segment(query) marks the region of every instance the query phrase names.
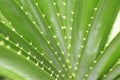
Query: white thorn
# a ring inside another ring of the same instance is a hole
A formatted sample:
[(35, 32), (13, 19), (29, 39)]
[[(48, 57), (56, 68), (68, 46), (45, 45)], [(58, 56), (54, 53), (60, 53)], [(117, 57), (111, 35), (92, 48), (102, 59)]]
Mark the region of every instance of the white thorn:
[(25, 12), (26, 15), (29, 15), (27, 14), (29, 13)]
[(50, 44), (50, 41), (47, 41), (48, 44)]
[(85, 78), (82, 80), (87, 80)]
[(97, 9), (98, 8), (94, 8), (95, 12)]
[(45, 17), (45, 14), (43, 14), (42, 17)]
[(55, 71), (50, 72), (53, 74), (54, 72)]
[(52, 59), (51, 61), (48, 62), (51, 63), (52, 63)]
[(60, 16), (60, 13), (57, 13), (57, 16)]
[(81, 44), (81, 48), (84, 48), (83, 44), (82, 46)]
[(6, 21), (2, 21), (3, 25), (5, 22)]
[(61, 58), (58, 58), (58, 60), (61, 60)]
[(52, 47), (50, 48), (54, 50), (54, 48)]
[(56, 38), (56, 35), (54, 35), (53, 38)]
[(65, 27), (67, 26), (62, 26), (61, 28), (62, 30), (67, 28)]
[(22, 9), (23, 9), (23, 6), (19, 7)]
[(0, 46), (3, 46), (4, 45), (4, 41), (0, 41)]
[(103, 54), (103, 51), (100, 51), (101, 54)]
[(54, 2), (53, 5), (56, 5), (56, 2)]
[(30, 42), (29, 45), (32, 45), (32, 42)]
[(86, 33), (88, 33), (88, 30), (86, 30)]
[(65, 77), (64, 73), (63, 75), (62, 73), (62, 77)]
[(69, 63), (71, 62), (67, 59), (66, 62)]
[(61, 73), (61, 70), (58, 70), (59, 73)]
[(65, 71), (68, 71), (67, 67), (66, 69), (65, 67)]
[(8, 35), (5, 39), (5, 40), (9, 40), (9, 39)]
[(72, 73), (72, 76), (75, 77), (77, 75), (74, 73)]
[(34, 22), (33, 20), (33, 24), (36, 24), (35, 20)]
[(65, 40), (67, 39), (67, 36), (64, 36)]
[(106, 44), (105, 47), (108, 47), (109, 44)]
[(68, 56), (70, 56), (70, 53), (68, 53)]
[(61, 65), (64, 67), (65, 67), (65, 64)]
[(31, 58), (29, 56), (25, 58), (28, 60)]
[(21, 38), (23, 38), (23, 35), (20, 35)]
[(61, 43), (57, 43), (58, 47), (60, 44)]
[(17, 54), (20, 55), (21, 53), (21, 51), (18, 51)]
[(63, 16), (63, 19), (66, 19), (66, 16)]
[(94, 67), (90, 67), (90, 70), (94, 69), (92, 68)]
[(68, 49), (70, 49), (69, 45), (67, 48)]
[(72, 14), (75, 14), (73, 13), (75, 12), (71, 11)]
[(83, 38), (83, 40), (86, 40), (86, 38)]
[(70, 69), (73, 67), (71, 66), (67, 67)]
[(90, 18), (93, 19), (93, 17)]
[(95, 64), (97, 61), (94, 61)]
[(51, 27), (52, 26), (48, 26), (49, 30)]
[(34, 3), (36, 4), (37, 7), (38, 5), (38, 3)]
[(112, 68), (108, 71), (112, 71), (113, 69)]
[(43, 64), (43, 61), (39, 62), (42, 64)]
[(23, 48), (24, 47), (20, 47), (21, 51)]
[(44, 70), (44, 67), (40, 68), (43, 70)]
[(69, 76), (69, 79), (72, 79), (72, 76)]
[(90, 25), (92, 24), (88, 24), (88, 27), (92, 26)]
[(10, 45), (7, 45), (6, 48), (9, 49), (10, 49)]
[(60, 53), (65, 54), (63, 51)]
[(80, 62), (76, 62), (77, 66), (79, 63)]
[(63, 3), (64, 7), (66, 4), (64, 1)]
[(16, 45), (18, 48), (19, 44), (19, 43), (17, 43)]
[(57, 79), (59, 76), (60, 75), (56, 75)]
[(75, 70), (78, 70), (78, 67), (75, 67)]
[(44, 56), (44, 53), (41, 53), (42, 56)]
[(11, 28), (13, 29), (11, 30), (15, 32), (15, 28)]
[(29, 51), (28, 53), (30, 56), (31, 52), (31, 51)]
[(36, 57), (37, 56), (32, 57), (35, 59)]
[(72, 27), (68, 28), (71, 30), (72, 30)]
[(103, 76), (106, 77), (106, 75)]
[(49, 66), (48, 70), (50, 71), (51, 69)]
[(35, 50), (37, 50), (37, 47), (35, 47)]
[(53, 74), (50, 74), (51, 77)]
[(71, 45), (70, 43), (67, 48), (70, 49)]
[(119, 64), (120, 64), (120, 61), (116, 62)]
[(72, 39), (71, 35), (70, 37), (69, 35), (69, 39)]
[(42, 30), (40, 33), (43, 34)]
[(57, 52), (54, 53), (57, 55)]
[(73, 22), (73, 19), (71, 19), (71, 22)]
[(88, 74), (84, 75), (87, 77), (88, 77)]
[(37, 66), (40, 64), (37, 62), (36, 65)]
[(11, 22), (7, 22), (10, 24), (11, 26)]
[(57, 78), (54, 80), (59, 80)]

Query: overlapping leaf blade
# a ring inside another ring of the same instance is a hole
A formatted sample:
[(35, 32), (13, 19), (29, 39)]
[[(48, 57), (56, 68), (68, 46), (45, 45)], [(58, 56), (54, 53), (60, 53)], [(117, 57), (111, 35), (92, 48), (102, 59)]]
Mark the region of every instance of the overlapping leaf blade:
[[(50, 77), (46, 72), (41, 70), (41, 69), (37, 67), (32, 63), (31, 62), (26, 60), (23, 56), (19, 55), (17, 55), (17, 51), (16, 51), (12, 49), (8, 49), (6, 45), (5, 46), (3, 41), (0, 41), (0, 53), (1, 51), (0, 56), (0, 68), (1, 72), (0, 73), (3, 74), (4, 74), (10, 78), (13, 79), (22, 80), (20, 79), (25, 80), (30, 80), (34, 79), (39, 80), (47, 80), (49, 78), (53, 80), (55, 78)], [(11, 56), (12, 54), (12, 58)]]
[[(119, 56), (119, 39), (120, 39), (119, 35), (111, 42), (110, 46), (106, 47), (105, 45), (107, 40), (113, 24), (120, 7), (120, 0), (0, 0), (0, 52), (1, 50), (0, 56), (0, 60), (1, 65), (0, 69), (0, 73), (10, 78), (15, 78), (18, 80), (24, 79), (31, 80), (28, 78), (30, 74), (35, 80), (55, 80), (53, 79), (60, 80), (82, 80), (85, 78), (89, 80), (94, 80), (101, 79), (105, 80), (114, 79), (119, 79), (119, 72), (117, 72), (120, 66), (116, 67)], [(3, 63), (7, 66), (12, 66), (13, 63), (16, 63), (13, 66), (13, 71), (8, 71), (8, 67), (4, 67)], [(109, 76), (103, 79), (104, 74)], [(35, 71), (29, 70), (34, 67)], [(111, 71), (111, 66), (115, 70)], [(105, 64), (101, 64), (102, 61), (103, 63), (105, 59)], [(30, 73), (25, 75), (24, 72)], [(23, 71), (18, 70), (23, 68)], [(4, 41), (6, 45), (2, 42)], [(111, 75), (115, 73), (115, 75)], [(8, 74), (11, 73), (12, 75)], [(99, 53), (102, 52), (102, 54)], [(19, 74), (22, 73), (22, 75)]]

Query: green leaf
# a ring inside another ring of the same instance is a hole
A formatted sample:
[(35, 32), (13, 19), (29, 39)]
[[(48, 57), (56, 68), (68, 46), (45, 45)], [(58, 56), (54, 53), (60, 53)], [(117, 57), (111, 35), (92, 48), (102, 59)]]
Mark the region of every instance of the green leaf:
[(34, 64), (30, 61), (26, 60), (22, 55), (17, 55), (17, 51), (14, 50), (10, 48), (11, 49), (7, 49), (7, 47), (4, 43), (4, 41), (0, 41), (0, 53), (1, 51), (0, 56), (0, 73), (3, 74), (4, 74), (8, 77), (12, 79), (23, 80), (33, 80), (31, 79), (40, 80), (47, 80), (49, 78), (52, 80), (54, 79), (44, 71), (39, 68)]
[(120, 50), (120, 40), (119, 42), (120, 38), (120, 32), (111, 43), (108, 48), (105, 49), (107, 50), (105, 50), (103, 55), (100, 59), (95, 66), (95, 67), (90, 74), (90, 77), (89, 75), (88, 80), (95, 79), (93, 80), (100, 79), (103, 75), (103, 74), (109, 70), (113, 65), (114, 63), (115, 65), (115, 62), (119, 59), (120, 55), (119, 48)]
[(15, 80), (13, 79), (22, 80), (99, 80), (119, 80), (120, 75), (119, 68), (120, 58), (119, 54), (120, 52), (119, 48), (120, 43), (119, 41), (120, 37), (120, 33), (116, 36), (114, 40), (109, 44), (111, 45), (106, 45), (116, 17), (120, 8), (120, 0), (0, 0), (0, 79), (10, 79)]
[[(106, 42), (109, 34), (111, 30), (111, 28), (118, 12), (119, 10), (120, 1), (118, 0), (115, 1), (111, 0), (112, 1), (106, 0), (100, 0), (98, 6), (95, 8), (97, 9), (95, 15), (91, 24), (91, 25), (87, 39), (85, 47), (83, 53), (82, 57), (81, 57), (79, 69), (78, 68), (77, 80), (82, 79), (86, 76), (88, 75), (90, 68), (91, 67), (93, 66), (94, 62), (99, 54), (101, 50), (102, 51), (104, 49), (105, 45)], [(112, 6), (111, 4), (112, 2)], [(79, 75), (80, 74), (82, 75)]]
[(76, 0), (75, 6), (74, 17), (73, 27), (72, 36), (72, 40), (71, 44), (72, 42), (71, 51), (71, 64), (73, 68), (73, 72), (76, 72), (77, 68), (78, 70), (78, 65), (80, 65), (76, 63), (80, 63), (79, 61), (83, 51), (83, 49), (85, 46), (85, 44), (87, 37), (89, 29), (92, 19), (94, 16), (93, 14), (97, 11), (94, 11), (94, 8), (96, 8), (98, 3), (98, 0), (89, 0), (91, 1), (87, 0)]
[[(55, 76), (59, 74), (59, 72), (57, 70), (60, 70), (62, 69), (60, 68), (59, 67), (57, 64), (52, 65), (49, 60), (47, 60), (43, 53), (41, 53), (35, 49), (34, 48), (33, 46), (29, 45), (29, 43), (23, 39), (17, 34), (13, 32), (8, 28), (4, 25), (2, 24), (1, 23), (0, 28), (1, 29), (0, 32), (2, 30), (4, 30), (4, 31), (2, 31), (3, 34), (5, 34), (1, 36), (0, 34), (0, 39), (2, 40), (6, 40), (7, 44), (9, 45), (14, 49), (20, 51), (18, 50), (22, 51), (22, 49), (26, 52), (24, 54), (27, 58), (28, 56), (34, 59), (36, 59), (38, 60), (33, 62), (36, 64), (38, 63), (39, 66), (40, 64), (40, 66), (45, 68), (46, 71), (45, 65), (47, 68), (47, 71), (51, 74), (53, 70), (55, 74)], [(2, 37), (5, 35), (6, 36), (6, 33), (7, 33), (7, 37), (6, 37)], [(10, 41), (14, 41), (12, 42), (10, 44)], [(48, 70), (49, 68), (52, 70)], [(43, 62), (42, 64), (40, 63)], [(3, 32), (5, 31), (7, 32), (5, 32)], [(56, 70), (56, 68), (58, 69)], [(56, 65), (58, 66), (55, 66)]]
[[(120, 73), (119, 68), (120, 70), (120, 65), (119, 65), (113, 69), (111, 69), (113, 70), (109, 72), (105, 78), (102, 79), (104, 80), (116, 80), (116, 79), (120, 77)], [(120, 79), (118, 79), (118, 80), (119, 80)]]

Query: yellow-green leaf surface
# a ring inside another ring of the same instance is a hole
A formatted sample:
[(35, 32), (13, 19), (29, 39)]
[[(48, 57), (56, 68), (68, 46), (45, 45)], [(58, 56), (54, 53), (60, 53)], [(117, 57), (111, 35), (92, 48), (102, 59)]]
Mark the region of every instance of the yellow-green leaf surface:
[(120, 34), (119, 32), (111, 42), (108, 46), (107, 42), (109, 39), (110, 34), (112, 31), (113, 25), (120, 9), (120, 0), (0, 0), (0, 80), (58, 80), (120, 80), (120, 70), (119, 72), (120, 66)]

